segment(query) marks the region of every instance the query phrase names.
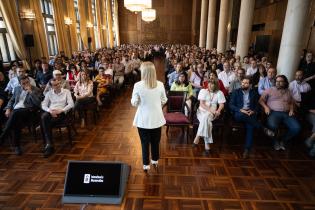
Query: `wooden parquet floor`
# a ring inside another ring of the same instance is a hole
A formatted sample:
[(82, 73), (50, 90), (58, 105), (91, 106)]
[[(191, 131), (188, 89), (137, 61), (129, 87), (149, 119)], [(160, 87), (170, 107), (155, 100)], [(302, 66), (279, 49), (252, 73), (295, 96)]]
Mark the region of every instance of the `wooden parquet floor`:
[[(68, 146), (66, 132), (62, 132), (62, 137), (57, 131), (55, 135), (56, 153), (48, 159), (43, 158), (41, 151), (42, 144), (40, 139), (36, 144), (26, 130), (22, 143), (24, 155), (17, 157), (8, 143), (0, 148), (0, 210), (17, 210), (21, 209), (32, 210), (58, 210), (62, 209), (73, 210), (81, 209), (80, 205), (65, 205), (61, 203), (67, 160), (112, 160), (122, 161), (131, 165), (131, 172), (125, 197), (123, 204), (118, 206), (104, 205), (89, 205), (84, 209), (93, 210), (114, 210), (118, 209), (129, 210), (234, 210), (242, 209), (249, 210), (306, 210), (315, 209), (315, 162), (307, 157), (305, 152), (300, 144), (285, 152), (273, 152), (269, 140), (260, 139), (256, 141), (255, 150), (249, 160), (241, 160), (243, 135), (236, 135), (228, 139), (221, 149), (219, 140), (215, 136), (215, 143), (212, 148), (212, 153), (207, 157), (202, 154), (202, 145), (195, 149), (185, 142), (185, 138), (181, 134), (181, 130), (172, 129), (167, 140), (164, 127), (162, 132), (160, 166), (158, 171), (152, 170), (147, 175), (142, 172), (141, 149), (139, 138), (136, 129), (131, 126), (135, 110), (130, 104), (131, 87), (121, 95), (117, 97), (111, 107), (101, 110), (99, 122), (95, 125), (89, 123), (86, 129), (78, 129), (79, 134), (75, 137), (73, 147)], [(163, 77), (163, 62), (159, 59), (156, 63), (159, 73), (159, 78)]]

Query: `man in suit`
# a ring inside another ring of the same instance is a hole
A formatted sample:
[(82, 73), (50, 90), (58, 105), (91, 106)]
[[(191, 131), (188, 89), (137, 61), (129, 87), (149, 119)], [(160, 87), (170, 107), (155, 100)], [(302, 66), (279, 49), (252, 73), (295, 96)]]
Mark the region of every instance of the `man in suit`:
[(274, 136), (274, 132), (264, 127), (258, 122), (257, 118), (258, 108), (259, 110), (258, 103), (258, 95), (255, 90), (251, 88), (251, 79), (248, 77), (244, 77), (241, 82), (241, 88), (237, 89), (232, 92), (231, 98), (229, 104), (230, 110), (232, 111), (234, 119), (239, 122), (245, 123), (246, 133), (246, 138), (245, 149), (243, 154), (243, 158), (248, 158), (250, 150), (252, 146), (253, 140), (253, 132), (255, 128), (262, 128), (268, 136)]
[(41, 101), (41, 97), (40, 99), (41, 94), (40, 90), (36, 87), (31, 85), (30, 80), (28, 76), (23, 75), (18, 77), (19, 85), (14, 90), (13, 95), (5, 108), (5, 114), (8, 118), (5, 127), (2, 132), (0, 136), (0, 143), (2, 143), (4, 139), (10, 131), (14, 131), (13, 140), (15, 148), (16, 155), (21, 155), (20, 140), (20, 136), (21, 130), (26, 120), (33, 116), (33, 112), (39, 108)]
[[(15, 89), (15, 87), (19, 86), (20, 84), (18, 78), (21, 76), (26, 76), (27, 74), (26, 75), (26, 71), (23, 67), (19, 67), (17, 69), (16, 68), (17, 76), (12, 78), (8, 83), (5, 89), (5, 91), (9, 92), (9, 94), (13, 94)], [(28, 77), (31, 85), (34, 86), (36, 86), (35, 80), (32, 77)]]

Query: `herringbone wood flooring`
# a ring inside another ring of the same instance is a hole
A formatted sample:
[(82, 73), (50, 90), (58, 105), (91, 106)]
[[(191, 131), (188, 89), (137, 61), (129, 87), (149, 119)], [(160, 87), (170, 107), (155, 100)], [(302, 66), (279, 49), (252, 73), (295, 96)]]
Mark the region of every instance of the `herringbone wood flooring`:
[[(89, 205), (85, 209), (92, 210), (115, 209), (132, 210), (158, 210), (162, 209), (177, 210), (235, 210), (239, 209), (254, 210), (272, 210), (315, 209), (315, 162), (306, 156), (301, 144), (297, 144), (290, 151), (282, 152), (272, 152), (270, 141), (263, 138), (257, 138), (254, 152), (249, 160), (240, 159), (242, 151), (243, 136), (236, 133), (224, 143), (221, 150), (219, 146), (220, 140), (216, 136), (211, 155), (207, 157), (202, 155), (202, 144), (195, 150), (185, 143), (185, 139), (181, 134), (181, 130), (171, 129), (169, 140), (166, 137), (164, 128), (162, 133), (160, 167), (158, 171), (153, 170), (147, 175), (142, 172), (141, 149), (139, 139), (136, 129), (132, 127), (132, 122), (135, 111), (130, 105), (131, 87), (121, 95), (116, 98), (111, 108), (103, 109), (100, 114), (100, 119), (97, 125), (89, 124), (86, 129), (78, 129), (79, 133), (75, 138), (73, 148), (67, 144), (67, 137), (65, 132), (55, 134), (56, 153), (48, 159), (43, 159), (41, 151), (41, 141), (35, 142), (26, 130), (22, 144), (24, 154), (19, 157), (15, 156), (8, 143), (0, 148), (0, 210), (36, 209), (41, 210), (80, 209), (81, 205), (63, 205), (61, 201), (65, 172), (68, 160), (117, 160), (125, 162), (131, 165), (131, 173), (125, 198), (121, 206)], [(163, 78), (163, 62), (159, 59), (156, 63), (160, 78)]]

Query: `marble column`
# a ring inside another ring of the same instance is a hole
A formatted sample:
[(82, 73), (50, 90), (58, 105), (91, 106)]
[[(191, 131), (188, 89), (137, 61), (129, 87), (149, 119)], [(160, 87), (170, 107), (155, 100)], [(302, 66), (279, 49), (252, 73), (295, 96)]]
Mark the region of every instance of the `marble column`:
[(278, 58), (277, 68), (278, 74), (283, 74), (287, 76), (290, 82), (294, 78), (294, 73), (297, 69), (299, 64), (300, 56), (301, 51), (303, 47), (303, 43), (302, 39), (304, 34), (306, 22), (307, 22), (307, 17), (310, 6), (311, 0), (288, 0), (288, 2), (283, 29), (280, 47)]
[(231, 36), (232, 20), (233, 10), (234, 4), (234, 0), (230, 0), (229, 7), (228, 23), (227, 24), (227, 32), (226, 45), (226, 49), (229, 49), (231, 40)]
[(213, 48), (214, 36), (215, 29), (215, 25), (216, 7), (216, 1), (218, 0), (209, 0), (208, 15), (207, 32), (206, 49), (210, 49)]
[(206, 35), (207, 19), (207, 8), (208, 0), (202, 0), (201, 9), (200, 27), (199, 43), (199, 47), (205, 47), (206, 43)]
[(192, 21), (191, 36), (191, 45), (195, 45), (196, 43), (196, 37), (197, 39), (196, 34), (197, 36), (196, 28), (197, 10), (197, 0), (193, 0), (192, 3)]
[(255, 4), (255, 0), (242, 0), (241, 3), (240, 13), (238, 31), (237, 40), (236, 51), (236, 55), (238, 55), (242, 58), (246, 55), (248, 54), (248, 50), (250, 43), (251, 30), (253, 21), (254, 10)]
[(217, 51), (220, 53), (221, 53), (225, 52), (226, 48), (226, 43), (227, 27), (228, 17), (229, 11), (228, 13), (229, 7), (229, 0), (221, 0), (220, 9), (219, 21), (218, 32), (218, 33)]

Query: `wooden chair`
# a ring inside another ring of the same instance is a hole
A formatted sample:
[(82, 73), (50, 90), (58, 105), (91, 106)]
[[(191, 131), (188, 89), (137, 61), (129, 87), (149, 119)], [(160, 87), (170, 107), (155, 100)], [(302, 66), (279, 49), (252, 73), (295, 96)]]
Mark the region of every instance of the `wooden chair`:
[[(61, 129), (63, 128), (67, 128), (68, 134), (68, 140), (71, 147), (72, 145), (72, 131), (71, 133), (72, 129), (76, 135), (77, 133), (77, 131), (75, 127), (74, 118), (74, 111), (71, 109), (66, 115), (65, 119), (58, 123), (53, 126), (53, 128), (58, 128), (61, 135)], [(42, 135), (44, 135), (43, 132)]]
[(89, 111), (91, 111), (93, 115), (94, 123), (95, 124), (97, 124), (98, 112), (97, 102), (95, 98), (94, 99), (91, 103), (86, 104), (82, 109), (82, 110), (84, 114), (84, 118), (87, 123), (87, 116)]
[[(183, 131), (186, 127), (186, 139), (188, 144), (189, 128), (190, 124), (191, 125), (190, 115), (191, 113), (190, 109), (186, 103), (186, 99), (187, 93), (183, 91), (169, 91), (168, 96), (168, 101), (166, 105), (167, 107), (167, 111), (164, 115), (166, 122), (167, 129), (166, 131), (167, 137), (168, 135), (169, 127), (173, 126), (176, 127), (181, 127)], [(187, 108), (188, 114), (188, 116), (185, 115), (185, 108)]]

